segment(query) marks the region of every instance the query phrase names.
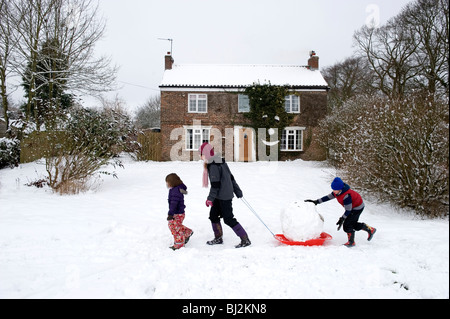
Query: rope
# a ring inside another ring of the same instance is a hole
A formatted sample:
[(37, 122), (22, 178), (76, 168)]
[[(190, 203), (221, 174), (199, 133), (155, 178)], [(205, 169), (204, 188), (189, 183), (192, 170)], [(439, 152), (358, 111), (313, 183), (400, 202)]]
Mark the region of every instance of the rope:
[(241, 198), (244, 203), (250, 210), (261, 222), (274, 237), (275, 237), (275, 235), (264, 222), (256, 212), (251, 206), (248, 202), (243, 196), (242, 198)]

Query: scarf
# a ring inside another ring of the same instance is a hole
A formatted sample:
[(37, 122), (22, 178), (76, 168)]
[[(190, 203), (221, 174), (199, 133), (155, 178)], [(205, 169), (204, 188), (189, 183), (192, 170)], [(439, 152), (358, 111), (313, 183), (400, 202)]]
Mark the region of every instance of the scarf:
[(207, 164), (205, 161), (204, 165), (203, 176), (202, 183), (202, 187), (204, 188), (208, 188), (208, 177)]
[(200, 156), (204, 155), (205, 156), (204, 169), (203, 173), (202, 184), (203, 188), (208, 188), (208, 177), (207, 164), (210, 158), (214, 156), (214, 149), (210, 144), (205, 142), (206, 143), (203, 143), (199, 150)]

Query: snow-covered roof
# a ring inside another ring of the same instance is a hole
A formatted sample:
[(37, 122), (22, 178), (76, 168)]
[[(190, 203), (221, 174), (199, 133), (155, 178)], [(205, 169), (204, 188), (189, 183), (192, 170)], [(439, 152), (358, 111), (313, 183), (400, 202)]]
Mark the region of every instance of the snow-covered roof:
[(173, 87), (218, 88), (244, 88), (252, 85), (258, 82), (262, 84), (270, 82), (273, 85), (287, 85), (297, 88), (328, 88), (328, 85), (319, 70), (310, 70), (307, 66), (289, 65), (227, 65), (179, 64), (181, 65), (174, 64), (172, 69), (165, 71), (160, 87), (161, 89)]

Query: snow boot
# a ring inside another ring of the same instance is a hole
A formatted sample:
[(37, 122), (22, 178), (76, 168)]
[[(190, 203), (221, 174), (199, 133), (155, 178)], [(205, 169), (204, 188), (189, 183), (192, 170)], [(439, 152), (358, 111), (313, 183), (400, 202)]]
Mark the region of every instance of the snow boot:
[(377, 230), (376, 229), (376, 228), (371, 227), (366, 224), (363, 224), (363, 226), (362, 230), (366, 231), (369, 235), (367, 240), (370, 241), (371, 241), (373, 237)]
[(215, 237), (213, 240), (207, 242), (208, 245), (212, 245), (223, 244), (223, 238), (222, 240), (223, 232), (222, 227), (220, 222), (218, 223), (212, 223), (212, 227)]
[(251, 245), (251, 243), (248, 237), (242, 237), (241, 239), (241, 243), (235, 246), (235, 248), (241, 248), (246, 247)]
[(242, 238), (241, 239), (248, 236), (246, 232), (242, 226), (239, 223), (232, 227), (232, 229), (238, 237)]
[(217, 237), (212, 240), (210, 241), (207, 241), (207, 245), (216, 245), (223, 244), (223, 240), (222, 237)]
[(192, 231), (190, 235), (185, 238), (185, 240), (184, 244), (186, 245), (189, 241), (189, 240), (192, 236), (194, 232)]
[(184, 247), (184, 244), (177, 243), (172, 246), (168, 248), (172, 249), (174, 251), (178, 250), (183, 247)]
[(241, 243), (235, 246), (235, 248), (242, 248), (251, 245), (251, 243), (246, 232), (242, 226), (239, 223), (232, 228), (236, 235), (241, 238)]
[(355, 241), (354, 243), (355, 236), (355, 232), (351, 232), (353, 233), (347, 233), (348, 238), (348, 242), (345, 244), (343, 245), (349, 248), (355, 247)]
[(212, 223), (212, 228), (216, 239), (217, 238), (222, 237), (223, 235), (223, 231), (222, 226), (220, 222), (220, 221), (217, 223)]
[(219, 245), (223, 244), (223, 240), (222, 238), (223, 234), (222, 225), (219, 221), (218, 223), (211, 223), (211, 225), (213, 229), (214, 235), (214, 239), (206, 242), (207, 245)]

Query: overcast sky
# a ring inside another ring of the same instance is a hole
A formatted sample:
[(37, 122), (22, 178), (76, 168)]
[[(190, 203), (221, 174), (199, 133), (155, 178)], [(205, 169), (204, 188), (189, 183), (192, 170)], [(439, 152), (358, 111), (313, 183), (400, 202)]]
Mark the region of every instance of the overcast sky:
[(306, 65), (310, 50), (315, 50), (320, 59), (320, 69), (350, 57), (354, 50), (352, 43), (353, 33), (373, 18), (382, 24), (395, 15), (412, 0), (215, 0), (99, 0), (101, 13), (107, 21), (107, 28), (104, 39), (97, 45), (97, 53), (109, 55), (120, 68), (118, 79), (121, 89), (111, 95), (117, 94), (126, 102), (128, 109), (134, 110), (141, 105), (151, 96), (159, 94), (159, 87), (164, 71), (164, 56), (170, 49), (170, 43), (157, 38), (173, 38), (173, 55), (175, 63), (184, 64), (210, 63), (221, 64), (285, 64)]

